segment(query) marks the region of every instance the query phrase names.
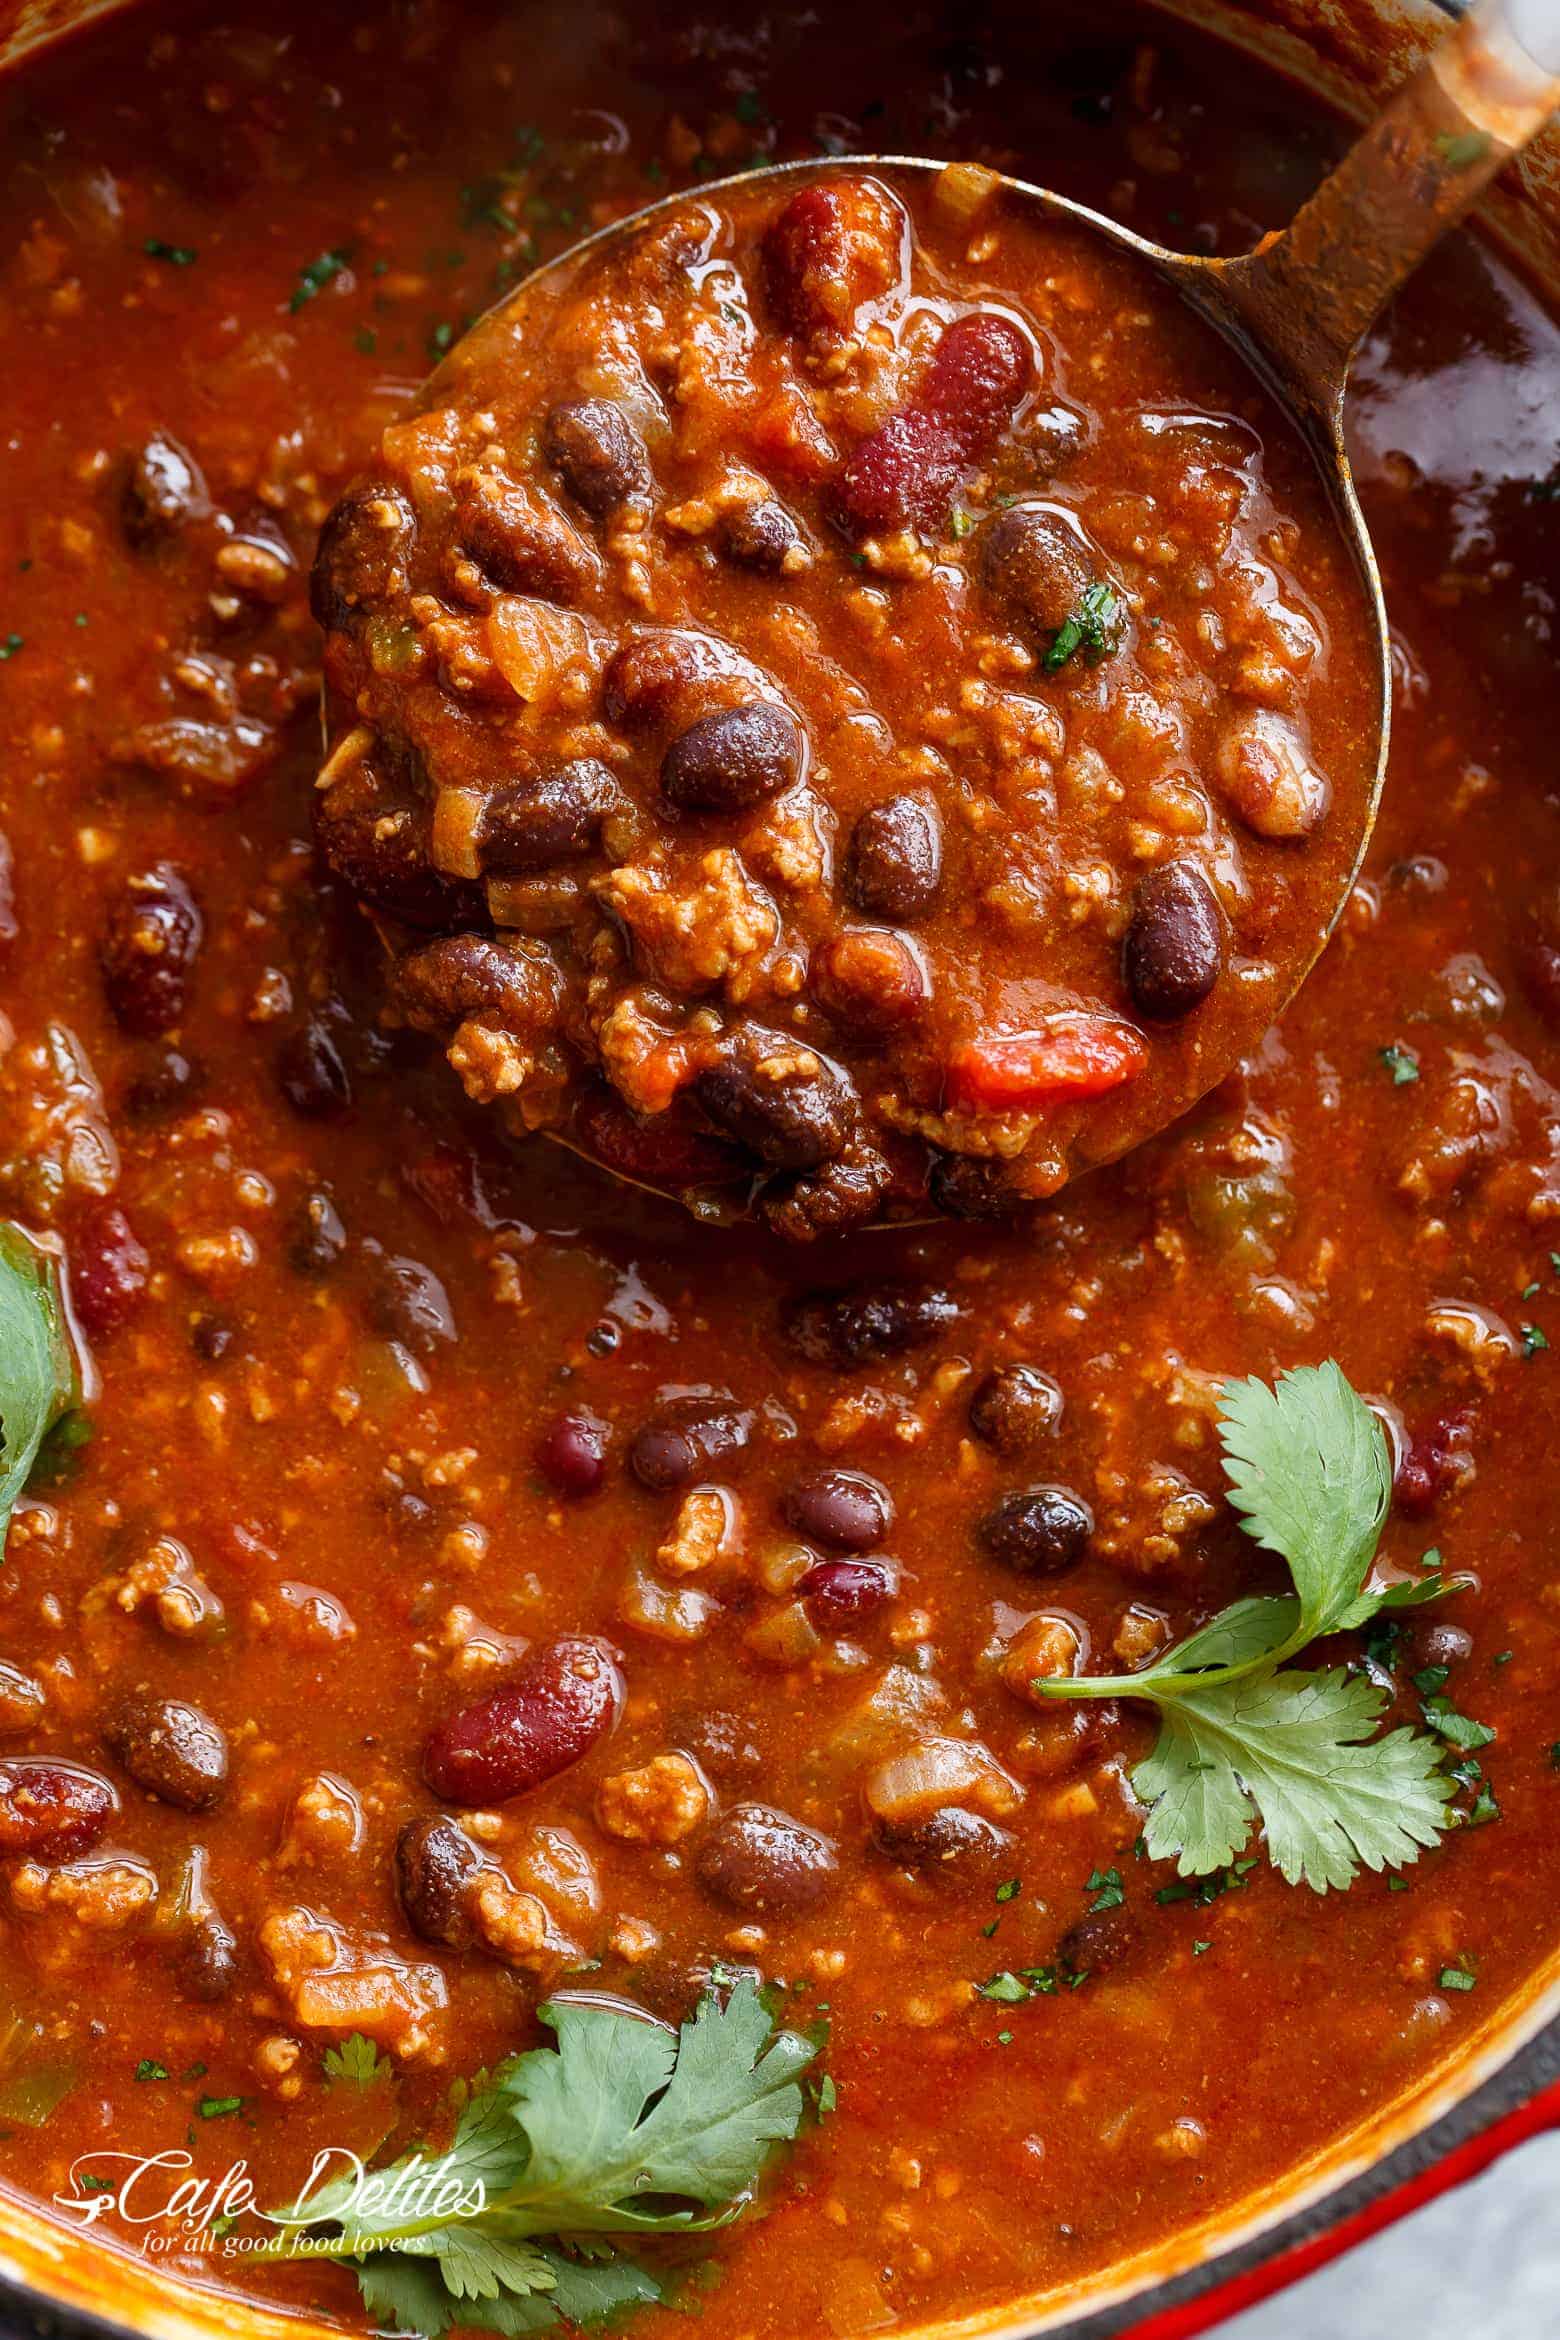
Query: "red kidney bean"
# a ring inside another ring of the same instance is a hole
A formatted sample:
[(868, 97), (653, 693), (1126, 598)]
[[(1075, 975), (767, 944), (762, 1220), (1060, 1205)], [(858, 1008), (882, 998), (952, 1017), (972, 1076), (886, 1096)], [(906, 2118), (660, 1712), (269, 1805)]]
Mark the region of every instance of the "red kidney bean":
[(993, 1369), (977, 1386), (968, 1404), (971, 1428), (982, 1441), (1003, 1455), (1016, 1456), (1029, 1451), (1055, 1430), (1063, 1410), (1063, 1394), (1053, 1379), (1034, 1366), (1017, 1363)]
[(410, 559), (417, 531), (416, 517), (408, 499), (400, 490), (381, 481), (364, 481), (349, 489), (330, 512), (322, 528), (310, 581), (310, 605), (317, 623), (327, 632), (349, 629), (395, 589)]
[(172, 437), (156, 432), (128, 457), (120, 488), (120, 521), (126, 539), (134, 551), (144, 554), (159, 548), (193, 521), (205, 517), (211, 509), (205, 481), (192, 456)]
[(824, 1467), (791, 1482), (782, 1495), (782, 1511), (789, 1525), (803, 1539), (843, 1553), (859, 1554), (876, 1548), (886, 1537), (894, 1514), (889, 1492), (876, 1480), (854, 1470)]
[(1012, 1834), (983, 1817), (959, 1806), (946, 1806), (917, 1822), (877, 1820), (871, 1833), (879, 1850), (897, 1865), (915, 1871), (931, 1880), (962, 1884), (974, 1882), (1011, 1866), (1016, 1847)]
[(732, 1147), (705, 1132), (679, 1127), (667, 1113), (641, 1120), (604, 1088), (582, 1098), (575, 1112), (574, 1133), (585, 1150), (621, 1178), (670, 1189), (727, 1183), (751, 1176), (751, 1167)]
[(759, 700), (705, 714), (672, 741), (661, 764), (661, 794), (679, 811), (729, 813), (747, 811), (796, 781), (803, 767), (806, 746), (800, 725), (786, 709), (770, 701)]
[(928, 798), (903, 793), (865, 810), (855, 822), (843, 872), (844, 889), (854, 905), (869, 915), (897, 921), (912, 921), (930, 910), (938, 894), (942, 872), (942, 839), (937, 810)]
[(772, 498), (730, 508), (723, 516), (716, 533), (723, 553), (739, 567), (758, 575), (769, 577), (783, 573), (788, 556), (804, 543), (801, 529), (783, 505)]
[(1125, 1908), (1118, 1907), (1084, 1916), (1063, 1935), (1056, 1948), (1055, 1961), (1070, 1977), (1107, 1972), (1121, 1965), (1131, 1953), (1138, 1935), (1138, 1921)]
[(1423, 1516), (1468, 1473), (1471, 1424), (1468, 1408), (1453, 1407), (1433, 1415), (1414, 1430), (1396, 1468), (1393, 1493), (1397, 1510), (1411, 1517)]
[(228, 1780), (229, 1752), (226, 1734), (199, 1708), (185, 1701), (158, 1697), (143, 1689), (128, 1695), (104, 1726), (105, 1744), (135, 1782), (149, 1794), (191, 1813), (209, 1810), (222, 1800)]
[(989, 447), (1026, 392), (1033, 377), (1033, 358), (1027, 339), (1010, 319), (983, 311), (957, 320), (947, 328), (935, 353), (918, 403), (889, 416), (857, 446), (841, 471), (838, 493), (840, 516), (860, 533), (913, 527), (932, 532), (947, 522), (953, 492), (967, 466)]
[(433, 1354), (439, 1345), (456, 1339), (455, 1320), (445, 1287), (434, 1271), (415, 1259), (396, 1257), (381, 1262), (368, 1297), (369, 1312), (378, 1331), (420, 1357)]
[(1095, 567), (1078, 527), (1068, 514), (1039, 507), (1018, 505), (1000, 512), (982, 526), (978, 546), (981, 574), (989, 590), (1027, 615), (1042, 631), (1055, 634), (1075, 610), (1095, 577)]
[(604, 765), (592, 758), (574, 758), (559, 764), (536, 779), (495, 793), (484, 803), (476, 842), (484, 874), (521, 875), (595, 850), (603, 821), (621, 800), (619, 785)]
[(952, 430), (960, 454), (967, 459), (979, 455), (995, 440), (1030, 387), (1034, 373), (1034, 355), (1027, 337), (1013, 320), (995, 312), (975, 312), (950, 323), (938, 344), (922, 393), (922, 404)]
[(631, 495), (646, 491), (651, 483), (650, 461), (637, 428), (621, 408), (603, 399), (588, 399), (557, 405), (547, 415), (543, 436), (545, 456), (566, 489), (590, 516), (604, 518)]
[(546, 1429), (536, 1449), (536, 1465), (551, 1487), (561, 1496), (577, 1500), (597, 1492), (604, 1480), (610, 1433), (607, 1426), (595, 1415), (581, 1411), (561, 1414)]
[(109, 1009), (123, 1030), (142, 1038), (158, 1037), (184, 1021), (190, 984), (203, 933), (202, 915), (184, 876), (170, 864), (162, 863), (130, 877), (110, 910), (98, 956)]
[(625, 1690), (621, 1674), (608, 1645), (593, 1639), (566, 1636), (531, 1656), (511, 1681), (487, 1698), (458, 1712), (434, 1730), (425, 1746), (423, 1769), (429, 1788), (446, 1801), (474, 1805), (505, 1801), (528, 1792), (580, 1760), (615, 1724)]
[(660, 1400), (635, 1435), (629, 1451), (630, 1469), (643, 1486), (658, 1492), (686, 1486), (712, 1468), (728, 1461), (748, 1444), (753, 1417), (728, 1395), (705, 1392), (680, 1392)]
[(74, 1220), (69, 1241), (70, 1291), (75, 1316), (86, 1338), (96, 1341), (119, 1329), (138, 1311), (144, 1299), (151, 1266), (150, 1258), (121, 1210), (109, 1202), (87, 1205)]
[(881, 1562), (844, 1559), (817, 1561), (801, 1578), (798, 1589), (819, 1628), (829, 1632), (845, 1630), (878, 1611), (892, 1596), (896, 1583), (890, 1568)]
[(118, 1799), (109, 1783), (94, 1773), (74, 1765), (45, 1758), (20, 1758), (0, 1762), (0, 1858), (25, 1857), (48, 1861), (70, 1858), (87, 1850), (100, 1838), (118, 1807)]
[(423, 1940), (460, 1951), (470, 1948), (476, 1936), (469, 1898), (483, 1865), (475, 1845), (453, 1821), (443, 1815), (408, 1821), (397, 1838), (394, 1869), (398, 1897), (409, 1925)]
[(853, 929), (826, 939), (811, 954), (808, 983), (811, 994), (835, 1022), (862, 1034), (881, 1034), (917, 1019), (927, 1006), (928, 984), (924, 968), (906, 939), (883, 929)]
[[(809, 1170), (841, 1153), (859, 1114), (859, 1101), (847, 1076), (833, 1062), (779, 1034), (757, 1027), (744, 1027), (723, 1039), (720, 1056), (697, 1075), (693, 1091), (701, 1107), (719, 1127), (752, 1151), (761, 1161), (786, 1170)], [(771, 1077), (772, 1066), (783, 1067), (780, 1078)]]
[(881, 298), (896, 282), (902, 266), (904, 219), (898, 205), (877, 184), (863, 180), (803, 188), (786, 203), (765, 232), (762, 253), (768, 301), (788, 331), (807, 339), (820, 332), (846, 333), (855, 327), (857, 311), (866, 301)]

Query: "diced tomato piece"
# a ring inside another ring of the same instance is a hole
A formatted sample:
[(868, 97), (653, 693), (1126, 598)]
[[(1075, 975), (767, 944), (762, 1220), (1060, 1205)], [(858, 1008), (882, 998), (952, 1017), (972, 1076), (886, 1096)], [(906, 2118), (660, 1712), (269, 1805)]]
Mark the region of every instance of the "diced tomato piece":
[(1031, 1111), (1061, 1100), (1099, 1095), (1139, 1075), (1148, 1061), (1146, 1042), (1132, 1027), (1118, 1020), (1079, 1015), (1060, 1019), (1042, 1030), (991, 1034), (959, 1046), (950, 1058), (947, 1070), (947, 1100), (956, 1109), (977, 1112)]

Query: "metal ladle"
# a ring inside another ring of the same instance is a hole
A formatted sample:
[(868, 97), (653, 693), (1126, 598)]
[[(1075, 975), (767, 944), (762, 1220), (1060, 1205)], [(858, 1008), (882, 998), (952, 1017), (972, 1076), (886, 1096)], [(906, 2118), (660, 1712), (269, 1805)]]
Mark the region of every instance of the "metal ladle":
[[(1441, 236), (1467, 213), (1491, 179), (1536, 135), (1560, 102), (1560, 0), (1482, 0), (1439, 42), (1284, 230), (1268, 234), (1252, 253), (1230, 258), (1195, 257), (1170, 250), (1057, 193), (994, 173), (1002, 198), (1079, 227), (1134, 255), (1232, 342), (1305, 435), (1326, 483), (1373, 621), (1372, 668), (1378, 684), (1375, 764), (1364, 749), (1361, 784), (1332, 816), (1351, 825), (1330, 843), (1339, 881), (1327, 914), (1306, 927), (1278, 982), (1244, 1010), (1240, 1002), (1208, 1019), (1181, 1059), (1177, 1083), (1156, 1089), (1151, 1113), (1133, 1110), (1129, 1088), (1115, 1095), (1073, 1167), (1116, 1158), (1179, 1115), (1233, 1068), (1304, 980), (1344, 907), (1368, 844), (1385, 778), (1391, 710), (1391, 669), (1388, 624), (1376, 559), (1357, 495), (1342, 425), (1350, 363), (1384, 305)], [(661, 199), (582, 240), (526, 278), (489, 316), (509, 328), (538, 297), (551, 303), (578, 269), (689, 201), (687, 193)], [(855, 156), (775, 165), (698, 188), (699, 200), (772, 180), (781, 192), (849, 168), (893, 179), (934, 178), (947, 164), (917, 157)], [(740, 1216), (741, 1202), (705, 1191), (677, 1197), (710, 1219)], [(434, 383), (459, 369), (459, 346)]]

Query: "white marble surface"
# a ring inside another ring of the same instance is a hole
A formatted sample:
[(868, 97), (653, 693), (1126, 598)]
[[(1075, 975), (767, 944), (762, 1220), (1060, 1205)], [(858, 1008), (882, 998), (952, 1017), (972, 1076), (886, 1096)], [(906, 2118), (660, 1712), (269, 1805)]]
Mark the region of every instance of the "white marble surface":
[(1222, 2340), (1560, 2340), (1560, 2135), (1533, 2140), (1475, 2179), (1296, 2286), (1221, 2327)]

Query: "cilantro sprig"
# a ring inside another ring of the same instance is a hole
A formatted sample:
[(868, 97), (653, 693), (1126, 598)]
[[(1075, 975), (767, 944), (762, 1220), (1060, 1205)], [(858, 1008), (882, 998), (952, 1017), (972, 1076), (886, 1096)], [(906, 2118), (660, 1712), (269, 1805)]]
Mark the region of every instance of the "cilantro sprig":
[(55, 1261), (9, 1222), (0, 1222), (0, 1560), (12, 1511), (29, 1478), (47, 1433), (75, 1403), (77, 1392), (74, 1359), (66, 1326)]
[(794, 2139), (805, 2110), (800, 2080), (817, 2055), (817, 2041), (776, 2026), (752, 1980), (743, 1979), (723, 2004), (708, 1996), (678, 2033), (616, 2007), (558, 2000), (539, 2010), (557, 2043), (512, 2057), (472, 2089), (447, 2152), (432, 2157), (417, 2148), (366, 2180), (343, 2177), (273, 2215), (286, 2229), (280, 2255), (350, 2259), (368, 2309), (386, 2325), (435, 2337), (455, 2324), (512, 2335), (589, 2321), (662, 2297), (663, 2279), (630, 2245), (717, 2230), (745, 2209), (772, 2148)]
[(1287, 1663), (1311, 1642), (1454, 1589), (1438, 1571), (1408, 1582), (1380, 1583), (1371, 1574), (1391, 1495), (1391, 1469), (1384, 1433), (1334, 1361), (1286, 1373), (1271, 1387), (1256, 1379), (1226, 1384), (1219, 1419), (1230, 1501), (1248, 1535), (1287, 1563), (1294, 1591), (1241, 1599), (1137, 1673), (1041, 1680), (1047, 1697), (1136, 1697), (1160, 1712), (1160, 1738), (1133, 1775), (1133, 1790), (1148, 1809), (1143, 1841), (1151, 1857), (1173, 1859), (1182, 1878), (1228, 1870), (1260, 1817), (1269, 1859), (1286, 1879), (1321, 1891), (1351, 1885), (1361, 1864), (1375, 1871), (1409, 1864), (1454, 1821), (1447, 1807), (1456, 1785), (1439, 1771), (1443, 1740), (1402, 1726), (1378, 1737), (1386, 1693), (1365, 1675), (1341, 1666), (1310, 1672)]

